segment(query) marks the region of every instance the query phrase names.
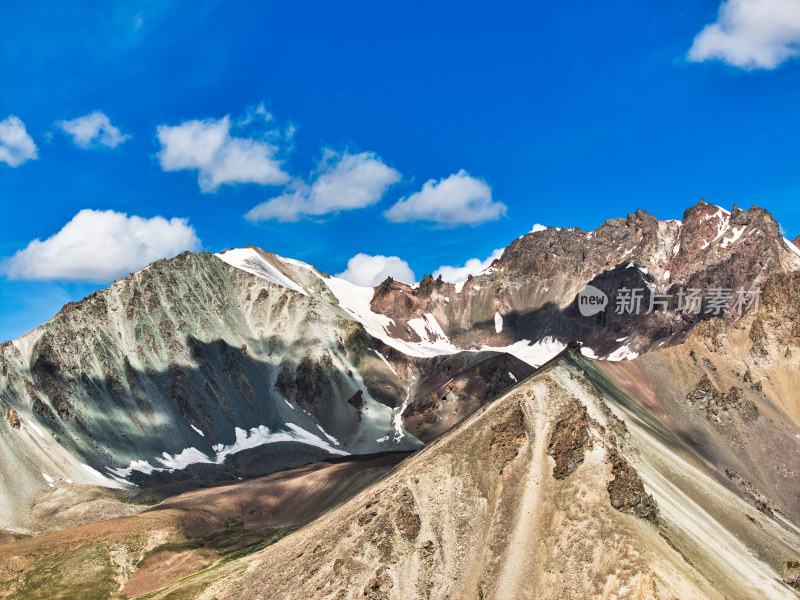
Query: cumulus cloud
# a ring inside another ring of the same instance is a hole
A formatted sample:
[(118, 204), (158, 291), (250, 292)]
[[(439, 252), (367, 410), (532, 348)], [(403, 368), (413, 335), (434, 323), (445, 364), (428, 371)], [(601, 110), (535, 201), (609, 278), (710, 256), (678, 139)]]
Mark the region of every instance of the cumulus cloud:
[(17, 116), (11, 115), (0, 122), (0, 162), (4, 162), (12, 167), (16, 167), (29, 160), (33, 160), (38, 157), (37, 148), (33, 140), (27, 132), (24, 124)]
[(544, 231), (548, 228), (542, 224), (536, 223), (533, 227), (530, 233), (533, 233), (541, 231)]
[(90, 114), (71, 120), (56, 121), (56, 125), (72, 138), (73, 143), (80, 148), (87, 149), (102, 146), (114, 148), (131, 137), (121, 132), (119, 128), (112, 125), (108, 116), (98, 110)]
[(396, 280), (407, 283), (414, 283), (416, 278), (408, 263), (396, 256), (371, 255), (360, 253), (349, 259), (346, 270), (336, 276), (361, 286), (374, 287), (390, 276)]
[(43, 241), (36, 239), (4, 261), (0, 269), (9, 279), (38, 280), (77, 280), (102, 283), (134, 272), (155, 260), (173, 256), (185, 250), (198, 250), (201, 242), (185, 219), (175, 218), (168, 220), (162, 217), (144, 218), (108, 210), (102, 211), (84, 209), (79, 212), (60, 231)]
[(276, 157), (277, 147), (263, 140), (243, 137), (236, 137), (231, 134), (231, 121), (229, 115), (220, 119), (190, 120), (176, 126), (161, 125), (157, 129), (157, 136), (162, 148), (158, 154), (163, 171), (197, 170), (199, 186), (203, 192), (214, 192), (223, 184), (252, 183), (264, 185), (280, 185), (289, 181), (289, 175), (283, 171), (281, 163)]
[(383, 196), (389, 187), (401, 179), (401, 175), (398, 171), (386, 165), (376, 154), (369, 152), (354, 154), (340, 154), (326, 149), (324, 157), (314, 175), (313, 182), (309, 185), (300, 181), (293, 182), (293, 188), (282, 195), (256, 206), (244, 216), (253, 222), (274, 219), (280, 221), (296, 221), (305, 216), (317, 216), (347, 210), (363, 208), (377, 203)]
[(392, 222), (430, 221), (442, 225), (456, 226), (461, 225), (476, 225), (497, 219), (505, 215), (507, 207), (503, 203), (493, 201), (491, 188), (485, 181), (472, 177), (466, 171), (462, 170), (439, 181), (430, 180), (425, 183), (421, 191), (399, 201), (383, 214)]
[(696, 62), (717, 59), (734, 66), (746, 69), (760, 68), (772, 70), (786, 60), (800, 54), (800, 3), (796, 0), (726, 0), (720, 6), (717, 21), (708, 25), (696, 36), (688, 54), (688, 60)]
[(476, 275), (490, 266), (493, 261), (500, 258), (503, 252), (502, 248), (493, 251), (491, 255), (483, 260), (476, 258), (469, 259), (463, 266), (441, 266), (433, 272), (435, 278), (441, 276), (444, 281), (452, 283), (460, 283), (466, 280), (469, 275)]

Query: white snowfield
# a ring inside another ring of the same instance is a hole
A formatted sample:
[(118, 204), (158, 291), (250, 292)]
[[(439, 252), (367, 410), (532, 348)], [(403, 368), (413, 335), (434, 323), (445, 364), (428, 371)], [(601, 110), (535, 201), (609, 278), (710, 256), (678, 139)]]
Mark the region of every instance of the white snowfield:
[(388, 330), (396, 324), (389, 317), (372, 312), (370, 305), (374, 292), (373, 288), (360, 286), (336, 277), (321, 279), (335, 296), (341, 308), (353, 318), (361, 323), (369, 334), (405, 354), (416, 357), (429, 357), (460, 352), (458, 348), (451, 343), (432, 314), (428, 313), (422, 317), (410, 320), (407, 324), (421, 337), (421, 342), (410, 342), (392, 337)]
[(216, 454), (212, 458), (193, 446), (173, 455), (164, 452), (158, 460), (162, 466), (157, 467), (144, 460), (132, 460), (127, 468), (105, 467), (109, 472), (118, 478), (125, 480), (135, 471), (149, 475), (155, 472), (181, 470), (198, 463), (221, 464), (230, 455), (249, 449), (272, 443), (283, 442), (294, 442), (317, 447), (333, 455), (349, 455), (349, 453), (330, 444), (340, 445), (338, 441), (318, 426), (320, 430), (330, 441), (330, 443), (292, 423), (288, 423), (285, 431), (272, 431), (263, 425), (252, 429), (248, 432), (238, 427), (234, 430), (235, 440), (231, 445), (217, 444), (212, 448)]

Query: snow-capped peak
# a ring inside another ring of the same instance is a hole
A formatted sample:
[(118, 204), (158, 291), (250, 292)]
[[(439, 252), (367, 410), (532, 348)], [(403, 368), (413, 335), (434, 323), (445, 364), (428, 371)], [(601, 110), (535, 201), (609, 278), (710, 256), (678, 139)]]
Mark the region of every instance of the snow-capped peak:
[[(267, 260), (253, 248), (242, 248), (229, 250), (213, 255), (227, 264), (275, 284), (298, 292), (304, 295), (310, 295), (301, 285), (293, 281)], [(313, 268), (298, 261), (292, 261), (292, 264), (300, 264), (308, 268)]]

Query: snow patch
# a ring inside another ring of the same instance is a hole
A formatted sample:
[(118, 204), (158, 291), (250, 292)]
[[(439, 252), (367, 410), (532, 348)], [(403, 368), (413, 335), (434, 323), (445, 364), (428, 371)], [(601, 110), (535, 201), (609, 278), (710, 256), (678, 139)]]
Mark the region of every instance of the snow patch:
[(732, 231), (733, 233), (732, 237), (725, 237), (722, 241), (720, 247), (724, 249), (733, 244), (740, 239), (746, 227), (742, 226), (743, 227), (734, 227)]
[(608, 361), (613, 361), (630, 360), (635, 358), (639, 356), (639, 354), (633, 351), (625, 344), (616, 350), (611, 354), (607, 358)]
[[(229, 455), (271, 443), (284, 442), (295, 442), (320, 448), (331, 454), (342, 455), (349, 455), (349, 452), (334, 447), (326, 441), (294, 424), (287, 423), (287, 430), (271, 432), (269, 428), (262, 426), (251, 428), (249, 432), (237, 427), (234, 431), (235, 440), (231, 445), (217, 444), (212, 447), (215, 453), (213, 459), (194, 447), (187, 448), (175, 455), (171, 455), (165, 452), (157, 459), (164, 467), (155, 467), (145, 460), (132, 460), (127, 468), (117, 468), (105, 467), (108, 471), (118, 478), (126, 479), (135, 471), (150, 475), (154, 472), (180, 470), (184, 469), (192, 464), (204, 463), (209, 464), (222, 464)], [(320, 428), (323, 434), (332, 442), (338, 445), (338, 441)]]
[(245, 248), (241, 249), (234, 249), (213, 255), (226, 263), (234, 267), (252, 274), (267, 281), (298, 292), (304, 295), (309, 295), (307, 291), (299, 285), (287, 277), (259, 254), (253, 248)]
[(792, 242), (786, 238), (783, 238), (785, 242), (789, 249), (799, 257), (800, 257), (800, 248), (799, 248)]
[(529, 340), (521, 340), (509, 346), (501, 347), (484, 346), (479, 349), (482, 351), (489, 351), (506, 352), (535, 367), (540, 366), (561, 352), (567, 345), (551, 337), (546, 337), (534, 344)]
[(502, 331), (503, 327), (503, 319), (499, 312), (495, 312), (494, 319), (495, 329), (496, 333), (500, 333)]
[(45, 436), (42, 430), (32, 421), (24, 421), (24, 423), (28, 424), (38, 436), (44, 439), (46, 437)]
[(263, 425), (256, 428), (251, 428), (249, 433), (240, 428), (235, 428), (236, 441), (228, 446), (217, 447), (216, 463), (221, 464), (227, 456), (248, 449), (271, 443), (282, 442), (296, 442), (320, 448), (332, 454), (343, 455), (348, 455), (349, 453), (334, 447), (313, 434), (294, 424), (285, 424), (289, 430), (272, 432)]
[(395, 408), (395, 413), (393, 417), (393, 424), (395, 429), (394, 442), (399, 443), (401, 439), (406, 435), (402, 425), (402, 415), (410, 401), (411, 395), (411, 391), (413, 387), (415, 378), (412, 378), (411, 384), (408, 387), (405, 399), (401, 407)]
[(54, 480), (51, 476), (46, 473), (42, 472), (42, 475), (45, 481), (51, 484), (55, 481)]
[[(152, 466), (148, 461), (142, 460), (135, 460), (130, 462), (129, 466), (126, 468), (114, 468), (106, 467), (109, 472), (110, 472), (118, 478), (126, 479), (135, 471), (149, 475), (156, 471), (160, 471), (164, 470)], [(90, 467), (86, 465), (82, 465), (87, 471)]]
[(581, 353), (585, 356), (592, 359), (597, 359), (598, 357), (596, 353), (590, 347), (582, 346), (581, 349)]
[(181, 470), (192, 464), (201, 463), (211, 463), (212, 461), (201, 451), (193, 447), (190, 447), (177, 454), (171, 455), (166, 452), (162, 453), (162, 458), (156, 459), (160, 462), (169, 470)]
[(107, 481), (107, 478), (102, 474), (90, 466), (85, 464), (81, 463), (81, 467), (89, 474), (101, 480)]
[(334, 295), (342, 309), (353, 318), (362, 324), (369, 334), (406, 355), (417, 357), (429, 357), (454, 353), (460, 350), (449, 342), (433, 316), (429, 313), (419, 318), (410, 320), (408, 324), (417, 330), (417, 334), (422, 338), (422, 342), (410, 342), (392, 337), (388, 332), (388, 328), (394, 325), (394, 320), (372, 311), (370, 305), (374, 292), (373, 288), (356, 285), (336, 277), (321, 279)]
[(201, 436), (204, 437), (204, 433), (198, 428), (191, 424), (190, 423), (190, 427), (197, 433)]
[(383, 354), (374, 349), (371, 350), (391, 369), (391, 370), (395, 375), (399, 377), (399, 375), (392, 365), (389, 362)]
[(329, 434), (323, 429), (321, 425), (317, 424), (317, 426), (320, 431), (330, 442), (336, 445), (340, 445), (340, 442), (334, 437)]

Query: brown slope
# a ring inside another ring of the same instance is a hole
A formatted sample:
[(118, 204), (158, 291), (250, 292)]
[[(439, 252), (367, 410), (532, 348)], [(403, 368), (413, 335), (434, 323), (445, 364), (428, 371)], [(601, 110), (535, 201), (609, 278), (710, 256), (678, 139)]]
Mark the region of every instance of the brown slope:
[(765, 513), (783, 515), (796, 524), (800, 522), (800, 497), (797, 484), (800, 457), (800, 346), (800, 272), (773, 275), (764, 286), (760, 306), (754, 308), (730, 330), (720, 319), (710, 320), (694, 328), (683, 345), (644, 355), (632, 361), (599, 364), (683, 440), (700, 454), (728, 487)]
[(257, 554), (204, 573), (152, 597), (216, 599), (243, 598), (520, 598), (794, 598), (793, 589), (779, 580), (796, 556), (800, 538), (741, 500), (706, 474), (701, 458), (587, 360), (572, 352), (562, 356), (400, 465), (394, 472), (329, 514)]
[(318, 463), (243, 482), (213, 485), (175, 496), (134, 516), (109, 520), (13, 541), (10, 534), (0, 535), (0, 598), (45, 598), (80, 599), (120, 597), (122, 586), (126, 595), (134, 596), (160, 588), (217, 562), (234, 552), (246, 552), (250, 548), (262, 546), (313, 518), (374, 481), (404, 457), (405, 452), (378, 456), (342, 459), (334, 463)]

